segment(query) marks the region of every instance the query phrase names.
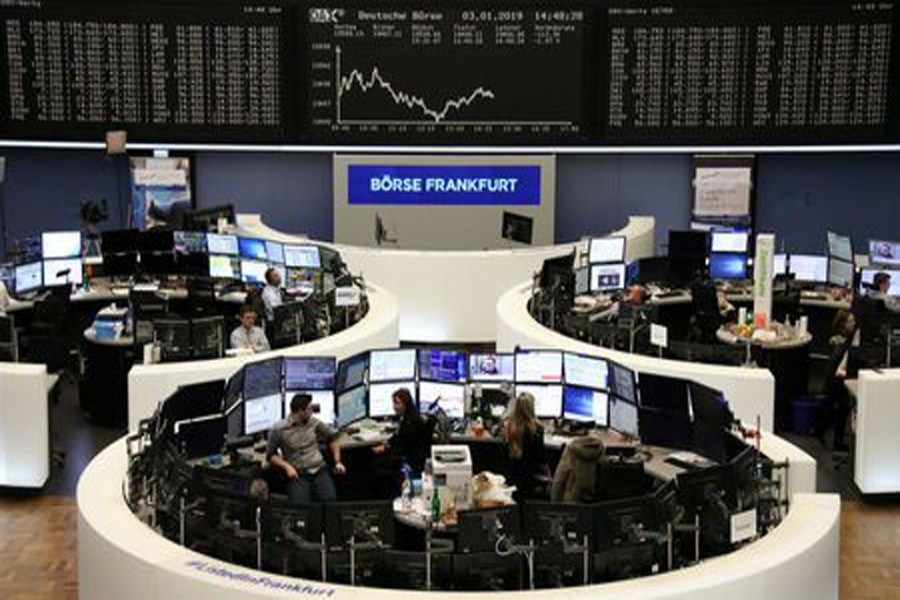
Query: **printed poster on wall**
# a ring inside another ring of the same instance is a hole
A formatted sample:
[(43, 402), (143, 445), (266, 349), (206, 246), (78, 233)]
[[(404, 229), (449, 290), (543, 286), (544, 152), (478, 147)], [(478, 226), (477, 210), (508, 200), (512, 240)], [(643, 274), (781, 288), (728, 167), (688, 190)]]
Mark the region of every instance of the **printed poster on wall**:
[(181, 214), (192, 208), (190, 177), (190, 161), (188, 157), (166, 158), (133, 157), (131, 161), (132, 221), (135, 228), (146, 229), (175, 223)]

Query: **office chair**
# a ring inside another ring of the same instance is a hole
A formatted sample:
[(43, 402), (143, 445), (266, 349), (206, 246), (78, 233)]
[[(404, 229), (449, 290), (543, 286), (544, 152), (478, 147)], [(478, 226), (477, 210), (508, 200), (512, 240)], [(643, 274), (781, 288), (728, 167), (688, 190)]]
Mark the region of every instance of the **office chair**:
[(795, 323), (801, 315), (800, 301), (801, 297), (801, 289), (788, 280), (782, 290), (775, 290), (773, 297), (773, 316), (775, 321), (784, 323), (789, 319)]
[(716, 343), (716, 333), (722, 321), (719, 311), (716, 289), (711, 281), (698, 281), (691, 286), (692, 301), (691, 336), (693, 341)]

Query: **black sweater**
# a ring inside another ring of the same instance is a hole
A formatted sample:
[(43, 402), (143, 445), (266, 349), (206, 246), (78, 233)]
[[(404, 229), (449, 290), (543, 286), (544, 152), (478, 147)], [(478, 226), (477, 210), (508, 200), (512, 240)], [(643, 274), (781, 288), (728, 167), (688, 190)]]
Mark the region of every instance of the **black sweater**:
[(428, 426), (420, 414), (413, 416), (405, 416), (401, 419), (399, 428), (390, 439), (389, 446), (391, 456), (398, 461), (407, 462), (415, 472), (421, 472), (432, 442), (428, 436)]

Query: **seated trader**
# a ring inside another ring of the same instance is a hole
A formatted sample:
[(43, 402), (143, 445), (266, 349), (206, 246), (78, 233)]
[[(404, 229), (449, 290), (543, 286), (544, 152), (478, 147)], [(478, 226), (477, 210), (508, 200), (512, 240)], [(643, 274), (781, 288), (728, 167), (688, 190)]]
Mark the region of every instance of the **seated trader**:
[(881, 301), (887, 309), (893, 312), (900, 312), (900, 303), (897, 298), (890, 295), (891, 279), (891, 274), (884, 272), (877, 272), (873, 279), (873, 288), (869, 291), (868, 296), (873, 299)]
[(591, 436), (584, 436), (571, 441), (566, 446), (553, 478), (551, 490), (551, 502), (588, 503), (594, 501), (597, 465), (604, 460), (605, 452), (605, 446), (600, 438)]
[(343, 474), (347, 471), (341, 461), (340, 446), (335, 443), (338, 432), (313, 416), (312, 396), (308, 394), (295, 394), (290, 403), (291, 412), (287, 419), (280, 421), (269, 433), (266, 455), (270, 464), (285, 471), (288, 479), (287, 492), (290, 501), (298, 503), (335, 501), (337, 497), (335, 485), (319, 446), (320, 442), (325, 441), (329, 442), (336, 473)]
[(840, 309), (836, 315), (833, 325), (832, 336), (829, 341), (831, 352), (826, 373), (826, 391), (833, 403), (834, 413), (833, 448), (836, 451), (846, 451), (848, 448), (845, 441), (845, 429), (851, 410), (851, 400), (845, 384), (848, 374), (848, 366), (850, 349), (856, 332), (857, 324), (854, 314), (846, 310)]
[(240, 325), (231, 332), (230, 339), (230, 344), (233, 349), (250, 349), (254, 352), (262, 352), (270, 350), (270, 346), (265, 333), (262, 328), (256, 326), (256, 321), (257, 315), (252, 306), (248, 305), (244, 305), (241, 309), (240, 314)]
[(399, 428), (385, 444), (374, 447), (373, 452), (380, 454), (388, 453), (395, 464), (391, 465), (392, 469), (403, 463), (408, 464), (414, 473), (421, 473), (432, 442), (429, 436), (429, 430), (425, 420), (421, 415), (409, 390), (404, 387), (393, 392), (392, 399), (394, 412), (399, 418)]
[(283, 300), (280, 287), (281, 283), (281, 277), (279, 272), (274, 268), (269, 268), (265, 273), (266, 285), (263, 289), (262, 294), (266, 320), (271, 323), (274, 319), (274, 309), (283, 304)]
[(511, 413), (503, 428), (503, 432), (508, 451), (509, 463), (507, 474), (508, 483), (516, 487), (514, 498), (518, 501), (539, 496), (543, 485), (539, 476), (545, 474), (544, 441), (544, 429), (535, 417), (534, 396), (528, 393), (520, 393), (516, 399)]

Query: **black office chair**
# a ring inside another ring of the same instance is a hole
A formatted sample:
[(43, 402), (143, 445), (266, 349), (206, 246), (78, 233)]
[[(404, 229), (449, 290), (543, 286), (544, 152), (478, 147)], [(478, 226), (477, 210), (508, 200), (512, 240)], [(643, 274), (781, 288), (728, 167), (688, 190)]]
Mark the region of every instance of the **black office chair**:
[(789, 319), (795, 323), (801, 315), (800, 298), (801, 300), (801, 291), (799, 287), (788, 280), (783, 288), (775, 290), (773, 294), (773, 316), (775, 321), (784, 323)]
[(695, 282), (691, 288), (692, 300), (691, 341), (710, 343), (716, 343), (716, 332), (723, 321), (719, 312), (716, 288), (712, 282), (708, 280)]

